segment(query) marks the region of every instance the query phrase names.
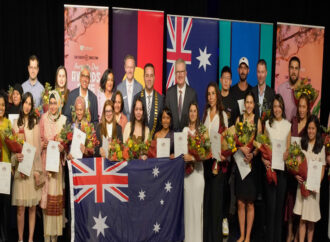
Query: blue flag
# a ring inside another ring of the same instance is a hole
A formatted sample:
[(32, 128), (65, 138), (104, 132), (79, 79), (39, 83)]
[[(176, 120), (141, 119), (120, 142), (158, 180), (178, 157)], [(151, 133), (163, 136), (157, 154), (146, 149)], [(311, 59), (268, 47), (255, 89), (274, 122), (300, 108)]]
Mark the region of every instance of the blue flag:
[(114, 162), (101, 158), (88, 158), (69, 161), (72, 223), (71, 228), (74, 241), (180, 241), (184, 239), (183, 194), (184, 160), (180, 157), (173, 160), (163, 159), (134, 160), (127, 162)]
[(218, 72), (218, 63), (219, 27), (218, 20), (203, 18), (177, 16), (171, 15), (167, 15), (167, 77), (166, 90), (176, 83), (175, 78), (175, 61), (179, 58), (185, 59), (187, 70), (187, 83), (196, 90), (198, 97), (198, 101), (200, 113), (201, 114), (205, 106), (205, 96), (207, 85), (212, 81), (218, 82), (217, 74)]

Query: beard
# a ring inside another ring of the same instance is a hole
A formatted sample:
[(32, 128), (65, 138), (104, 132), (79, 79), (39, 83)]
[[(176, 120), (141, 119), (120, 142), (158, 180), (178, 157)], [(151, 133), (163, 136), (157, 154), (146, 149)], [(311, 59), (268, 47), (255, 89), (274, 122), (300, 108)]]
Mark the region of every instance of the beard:
[(246, 82), (247, 76), (246, 74), (240, 74), (240, 81), (244, 82), (245, 80)]
[(290, 76), (289, 80), (290, 80), (291, 85), (297, 84), (295, 83), (298, 81), (298, 77), (296, 76)]

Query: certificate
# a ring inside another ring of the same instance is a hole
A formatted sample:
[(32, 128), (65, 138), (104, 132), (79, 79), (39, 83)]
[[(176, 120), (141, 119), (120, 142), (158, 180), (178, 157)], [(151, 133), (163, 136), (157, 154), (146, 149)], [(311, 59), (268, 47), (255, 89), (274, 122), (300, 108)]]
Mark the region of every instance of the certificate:
[(18, 120), (19, 116), (19, 114), (8, 114), (8, 118), (11, 122), (12, 126), (14, 124), (14, 120)]
[(57, 172), (59, 172), (60, 156), (59, 147), (59, 142), (50, 140), (48, 143), (47, 147), (46, 160), (46, 171)]
[(36, 148), (30, 144), (26, 142), (25, 142), (22, 149), (23, 158), (22, 162), (19, 163), (18, 170), (20, 172), (27, 176), (30, 176), (32, 168), (36, 150)]
[(73, 136), (71, 145), (70, 154), (74, 157), (72, 158), (80, 159), (84, 156), (83, 155), (81, 151), (80, 146), (82, 143), (84, 146), (86, 138), (86, 134), (77, 128), (75, 127), (73, 131)]
[(221, 161), (220, 153), (221, 151), (221, 135), (219, 133), (215, 132), (212, 134), (210, 134), (211, 149), (212, 153), (212, 157), (217, 160), (220, 161)]
[(241, 100), (237, 100), (240, 112), (241, 116), (243, 114), (245, 110), (244, 99), (239, 99)]
[(320, 187), (322, 170), (322, 166), (323, 166), (322, 162), (321, 162), (317, 160), (308, 160), (308, 167), (307, 174), (306, 187), (308, 190), (313, 191), (319, 192), (320, 191)]
[(174, 135), (174, 154), (176, 158), (182, 154), (187, 154), (188, 152), (188, 139), (187, 132), (175, 132)]
[(0, 194), (10, 194), (11, 178), (11, 163), (7, 162), (0, 162)]
[(301, 137), (291, 136), (291, 143), (292, 145), (295, 141), (298, 145), (301, 145)]
[(284, 171), (284, 164), (283, 155), (286, 149), (286, 140), (281, 140), (273, 139), (271, 140), (272, 146), (272, 162), (271, 160), (272, 165), (272, 169), (280, 170)]
[(251, 169), (250, 164), (245, 162), (244, 159), (245, 158), (243, 152), (240, 150), (238, 150), (234, 155), (235, 160), (239, 171), (241, 176), (242, 180), (251, 172)]
[(170, 138), (157, 138), (157, 158), (169, 157), (170, 155)]
[(108, 158), (109, 152), (109, 143), (108, 139), (104, 136), (102, 136), (102, 147), (105, 152), (105, 157)]

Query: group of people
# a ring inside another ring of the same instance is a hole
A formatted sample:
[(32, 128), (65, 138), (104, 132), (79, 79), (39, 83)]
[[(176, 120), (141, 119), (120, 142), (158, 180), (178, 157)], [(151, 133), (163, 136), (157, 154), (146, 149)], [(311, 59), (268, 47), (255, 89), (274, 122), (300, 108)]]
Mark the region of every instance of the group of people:
[[(299, 79), (300, 61), (297, 57), (290, 58), (289, 67), (289, 80), (279, 86), (277, 93), (266, 85), (267, 65), (264, 60), (258, 60), (257, 73), (258, 84), (253, 88), (246, 82), (249, 71), (249, 62), (245, 56), (240, 59), (238, 65), (239, 82), (232, 87), (232, 70), (227, 66), (222, 69), (220, 78), (221, 90), (216, 82), (209, 82), (205, 94), (206, 106), (200, 118), (196, 91), (186, 83), (187, 70), (184, 60), (178, 59), (175, 63), (175, 74), (176, 84), (168, 89), (165, 96), (154, 90), (155, 72), (154, 66), (150, 63), (144, 66), (144, 87), (134, 79), (135, 59), (132, 55), (126, 55), (124, 62), (126, 78), (116, 87), (112, 70), (107, 68), (100, 81), (101, 95), (97, 96), (89, 89), (90, 73), (88, 66), (81, 66), (79, 87), (69, 92), (67, 86), (67, 73), (65, 67), (59, 66), (56, 72), (55, 85), (56, 89), (49, 92), (48, 110), (39, 118), (35, 115), (34, 108), (42, 104), (43, 85), (38, 81), (39, 61), (36, 56), (30, 56), (28, 65), (29, 79), (21, 85), (16, 84), (10, 97), (0, 93), (0, 131), (10, 128), (27, 142), (36, 148), (31, 175), (27, 176), (17, 171), (17, 166), (24, 158), (22, 153), (11, 153), (1, 139), (2, 162), (11, 162), (13, 169), (13, 182), (11, 195), (0, 194), (0, 241), (9, 241), (10, 206), (17, 206), (18, 241), (23, 241), (25, 207), (28, 207), (29, 221), (29, 241), (33, 241), (36, 218), (36, 206), (41, 206), (43, 213), (43, 228), (45, 241), (55, 241), (62, 235), (65, 225), (65, 210), (69, 209), (68, 184), (68, 176), (65, 168), (66, 160), (74, 158), (63, 145), (59, 144), (61, 155), (59, 172), (55, 173), (46, 171), (46, 157), (48, 142), (58, 137), (64, 125), (68, 124), (79, 129), (86, 123), (93, 123), (99, 144), (91, 149), (83, 144), (79, 147), (84, 156), (105, 156), (106, 152), (102, 147), (102, 137), (109, 139), (116, 138), (125, 143), (130, 138), (144, 142), (149, 138), (171, 138), (170, 158), (174, 158), (174, 132), (184, 132), (194, 136), (202, 124), (206, 127), (208, 134), (221, 133), (231, 126), (239, 122), (249, 122), (255, 126), (255, 135), (266, 133), (270, 139), (285, 140), (287, 149), (283, 154), (283, 164), (288, 154), (288, 149), (293, 136), (301, 136), (301, 147), (306, 153), (307, 161), (317, 160), (323, 164), (322, 177), (324, 173), (326, 161), (330, 162), (330, 157), (326, 157), (321, 137), (320, 121), (310, 113), (310, 102), (307, 96), (302, 95), (296, 107), (292, 91)], [(264, 233), (266, 241), (282, 241), (282, 224), (286, 221), (288, 226), (287, 241), (304, 241), (307, 233), (308, 241), (312, 241), (315, 223), (320, 219), (319, 192), (313, 192), (307, 199), (301, 196), (298, 184), (304, 182), (300, 176), (293, 176), (286, 171), (276, 170), (277, 185), (267, 183), (265, 176), (265, 169), (271, 166), (270, 161), (262, 158), (257, 148), (239, 147), (244, 155), (244, 161), (251, 164), (252, 170), (243, 180), (237, 168), (233, 157), (227, 158), (221, 156), (218, 172), (214, 170), (214, 159), (198, 160), (191, 154), (183, 154), (184, 162), (194, 163), (194, 170), (184, 178), (184, 205), (185, 241), (222, 241), (224, 236), (229, 234), (228, 217), (237, 212), (240, 232), (237, 241), (250, 241), (254, 217), (254, 202), (258, 199), (266, 200), (267, 222)], [(263, 125), (260, 119), (264, 109), (270, 109), (270, 118)], [(7, 114), (19, 114), (18, 119), (11, 123), (7, 118)], [(295, 230), (294, 216), (299, 216), (299, 229)]]

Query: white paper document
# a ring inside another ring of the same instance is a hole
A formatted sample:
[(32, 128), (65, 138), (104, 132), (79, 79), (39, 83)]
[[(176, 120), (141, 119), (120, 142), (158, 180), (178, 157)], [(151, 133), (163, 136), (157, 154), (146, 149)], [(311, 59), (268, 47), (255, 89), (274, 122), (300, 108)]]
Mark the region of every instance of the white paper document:
[(212, 153), (212, 157), (217, 160), (220, 161), (221, 161), (220, 153), (221, 151), (221, 134), (220, 134), (217, 132), (210, 134), (211, 149)]
[(243, 114), (245, 110), (244, 99), (239, 99), (241, 100), (237, 100), (240, 112), (240, 116), (241, 115)]
[(25, 142), (22, 149), (23, 158), (22, 162), (19, 163), (18, 170), (20, 172), (27, 176), (30, 176), (34, 160), (36, 149), (35, 147), (30, 144), (26, 142)]
[(11, 186), (11, 163), (7, 162), (0, 162), (0, 194), (10, 194)]
[(283, 159), (283, 155), (286, 149), (286, 140), (281, 140), (273, 139), (271, 140), (272, 146), (272, 162), (271, 160), (272, 165), (272, 169), (280, 170), (284, 171), (285, 164)]
[(109, 140), (104, 136), (102, 136), (102, 147), (105, 153), (105, 157), (108, 158), (109, 154)]
[(242, 151), (240, 150), (238, 150), (234, 155), (235, 160), (239, 171), (241, 176), (242, 180), (251, 172), (251, 169), (250, 164), (245, 162), (244, 159), (245, 157)]
[(174, 135), (174, 154), (176, 158), (182, 154), (187, 154), (188, 152), (188, 139), (187, 132), (175, 132)]
[(59, 146), (59, 142), (50, 140), (48, 143), (47, 147), (46, 160), (46, 171), (57, 172), (59, 172), (60, 156)]
[(306, 188), (311, 191), (315, 191), (318, 192), (320, 191), (320, 187), (322, 170), (322, 166), (323, 166), (322, 162), (321, 162), (317, 160), (309, 160), (308, 163), (307, 177), (306, 184)]
[(73, 131), (73, 136), (71, 145), (70, 154), (74, 157), (72, 158), (80, 159), (84, 156), (83, 155), (81, 151), (80, 146), (82, 143), (84, 146), (86, 138), (86, 133), (82, 132), (82, 131), (75, 127)]
[(14, 124), (14, 120), (18, 120), (19, 116), (19, 114), (8, 114), (8, 118), (11, 122), (12, 126)]
[(170, 138), (157, 138), (157, 158), (162, 158), (171, 156), (170, 155)]
[(295, 142), (300, 145), (301, 145), (301, 137), (291, 136), (291, 144), (293, 144)]

